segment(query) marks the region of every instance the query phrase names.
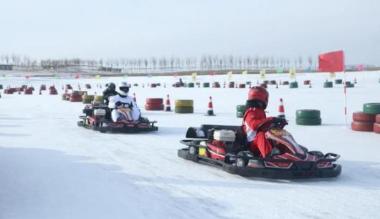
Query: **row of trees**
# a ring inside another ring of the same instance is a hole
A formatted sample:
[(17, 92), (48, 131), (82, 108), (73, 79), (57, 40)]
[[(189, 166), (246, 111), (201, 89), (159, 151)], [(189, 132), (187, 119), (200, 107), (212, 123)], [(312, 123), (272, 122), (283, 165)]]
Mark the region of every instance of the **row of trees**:
[(257, 69), (282, 69), (297, 68), (301, 69), (308, 68), (313, 69), (315, 65), (315, 60), (310, 56), (306, 58), (301, 56), (293, 59), (257, 56), (235, 56), (231, 55), (225, 56), (211, 55), (207, 55), (199, 57), (165, 57), (135, 58), (107, 59), (89, 60), (76, 58), (72, 59), (47, 59), (37, 60), (26, 56), (10, 55), (0, 55), (0, 64), (11, 64), (16, 67), (34, 69), (38, 68), (47, 70), (64, 71), (68, 68), (73, 68), (84, 71), (96, 70), (101, 68), (114, 69), (118, 69), (124, 72), (153, 72), (180, 71), (207, 70), (217, 70), (240, 69), (254, 70)]

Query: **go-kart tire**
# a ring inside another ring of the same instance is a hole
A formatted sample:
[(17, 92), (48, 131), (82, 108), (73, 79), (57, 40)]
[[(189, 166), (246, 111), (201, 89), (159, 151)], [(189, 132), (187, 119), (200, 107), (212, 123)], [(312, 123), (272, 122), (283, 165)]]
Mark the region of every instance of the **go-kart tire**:
[(289, 85), (289, 88), (298, 88), (298, 83), (299, 82), (295, 81), (293, 83), (292, 81)]
[(78, 121), (77, 124), (79, 127), (84, 127), (84, 121)]
[(351, 126), (352, 130), (356, 131), (360, 131), (371, 132), (373, 131), (374, 123), (367, 122), (363, 122), (353, 121), (351, 124)]
[(236, 160), (236, 166), (240, 168), (243, 168), (247, 166), (247, 162), (246, 159), (245, 159), (242, 157), (238, 157)]
[(163, 98), (147, 98), (146, 100), (146, 104), (151, 105), (162, 105), (163, 103)]
[(175, 113), (184, 114), (190, 113), (194, 113), (194, 109), (191, 105), (191, 107), (187, 107), (181, 106), (183, 107), (177, 107), (176, 105), (175, 109)]
[(373, 131), (376, 133), (380, 134), (380, 123), (374, 123), (373, 126)]
[(296, 118), (309, 119), (309, 118), (312, 119), (319, 119), (321, 116), (320, 110), (310, 109), (301, 109), (296, 111)]
[(162, 104), (146, 104), (145, 106), (145, 110), (150, 111), (160, 111), (164, 110), (164, 105)]
[(240, 112), (236, 112), (236, 117), (239, 118), (243, 118), (244, 117), (244, 113)]
[(363, 105), (363, 112), (370, 114), (380, 114), (380, 103), (367, 103)]
[(175, 102), (175, 106), (176, 108), (179, 107), (193, 107), (194, 101), (192, 100), (176, 100)]
[(304, 117), (306, 118), (297, 118), (296, 120), (296, 124), (299, 125), (305, 125), (314, 126), (321, 125), (322, 121), (321, 122), (321, 118), (310, 118)]
[(375, 118), (375, 122), (380, 124), (380, 114), (377, 114)]
[(326, 88), (333, 88), (333, 82), (329, 81), (328, 81), (324, 82), (324, 83), (323, 87)]
[(362, 112), (354, 112), (353, 115), (353, 121), (362, 122), (369, 122), (374, 123), (375, 121), (375, 117), (377, 117), (373, 114), (370, 114)]

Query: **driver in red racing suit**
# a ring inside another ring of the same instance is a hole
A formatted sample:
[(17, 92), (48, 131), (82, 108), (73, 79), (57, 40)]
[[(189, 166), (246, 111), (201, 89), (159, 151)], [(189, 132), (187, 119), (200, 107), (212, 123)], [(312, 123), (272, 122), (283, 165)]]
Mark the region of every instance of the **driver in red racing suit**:
[(246, 104), (246, 111), (244, 115), (243, 122), (243, 130), (246, 135), (247, 139), (248, 146), (251, 152), (263, 158), (267, 157), (272, 155), (272, 151), (273, 145), (267, 140), (265, 136), (265, 132), (270, 128), (271, 124), (276, 123), (280, 123), (286, 125), (287, 123), (285, 119), (274, 117), (266, 117), (265, 109), (266, 109), (268, 102), (269, 95), (266, 89), (259, 86), (255, 86), (250, 89), (248, 94), (248, 98)]

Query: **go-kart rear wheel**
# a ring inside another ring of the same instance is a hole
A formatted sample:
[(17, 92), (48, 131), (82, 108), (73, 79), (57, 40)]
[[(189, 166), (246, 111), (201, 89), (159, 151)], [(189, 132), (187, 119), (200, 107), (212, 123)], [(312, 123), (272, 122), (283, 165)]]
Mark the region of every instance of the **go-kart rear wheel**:
[(79, 127), (83, 127), (84, 125), (84, 121), (78, 121), (77, 124)]
[(244, 158), (240, 157), (238, 158), (237, 158), (236, 162), (236, 166), (242, 168), (242, 167), (246, 167), (247, 163), (247, 162)]
[(189, 154), (191, 155), (195, 155), (193, 156), (197, 155), (197, 148), (194, 146), (190, 146), (189, 149)]

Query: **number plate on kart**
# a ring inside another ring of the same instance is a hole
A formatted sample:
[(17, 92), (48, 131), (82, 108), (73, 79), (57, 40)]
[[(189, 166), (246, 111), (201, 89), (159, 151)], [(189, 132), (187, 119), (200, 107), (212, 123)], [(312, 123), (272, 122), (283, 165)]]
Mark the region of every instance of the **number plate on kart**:
[(202, 147), (200, 147), (198, 152), (199, 156), (206, 156), (206, 148)]

